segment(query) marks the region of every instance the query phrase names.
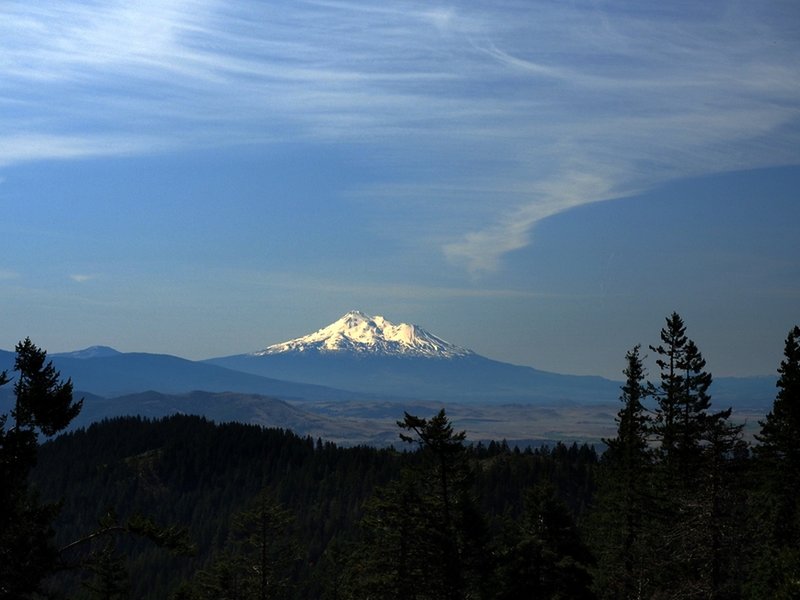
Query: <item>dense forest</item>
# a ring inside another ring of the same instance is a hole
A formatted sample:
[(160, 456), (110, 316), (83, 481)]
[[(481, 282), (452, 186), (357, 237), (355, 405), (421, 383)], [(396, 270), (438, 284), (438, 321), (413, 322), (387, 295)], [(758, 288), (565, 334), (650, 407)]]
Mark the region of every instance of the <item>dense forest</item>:
[(399, 414), (396, 448), (342, 447), (285, 431), (235, 423), (216, 424), (196, 416), (178, 415), (155, 421), (132, 416), (110, 420), (57, 436), (81, 409), (70, 388), (30, 339), (18, 344), (14, 374), (2, 374), (0, 384), (13, 383), (16, 402), (10, 414), (0, 416), (0, 598), (114, 598), (177, 599), (322, 598), (512, 599), (531, 598), (798, 598), (800, 589), (800, 328), (794, 326), (786, 340), (774, 406), (761, 422), (755, 444), (746, 443), (729, 410), (712, 407), (705, 361), (678, 314), (670, 315), (657, 344), (649, 347), (659, 371), (649, 379), (638, 345), (626, 353), (616, 433), (600, 456), (594, 448), (576, 444), (520, 449), (501, 441), (473, 444), (454, 428), (445, 411), (429, 416)]

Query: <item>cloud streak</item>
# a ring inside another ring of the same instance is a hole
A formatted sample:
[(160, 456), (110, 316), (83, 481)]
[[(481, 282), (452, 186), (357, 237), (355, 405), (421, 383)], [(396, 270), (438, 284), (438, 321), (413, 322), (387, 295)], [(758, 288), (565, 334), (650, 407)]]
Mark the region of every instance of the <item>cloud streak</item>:
[(81, 284), (81, 283), (85, 283), (97, 278), (97, 275), (85, 274), (72, 274), (68, 276), (73, 282)]
[[(373, 148), (399, 162), (414, 179), (414, 192), (425, 201), (442, 189), (472, 186), (483, 194), (464, 201), (445, 196), (437, 215), (435, 242), (449, 260), (476, 274), (496, 269), (506, 254), (530, 245), (537, 222), (579, 205), (634, 193), (673, 178), (800, 162), (800, 43), (795, 34), (800, 15), (789, 3), (709, 3), (652, 9), (620, 3), (606, 9), (549, 2), (439, 5), (412, 1), (399, 7), (352, 2), (226, 3), (209, 0), (111, 2), (4, 3), (0, 10), (0, 166), (43, 160), (129, 155), (196, 147), (293, 141), (354, 143)], [(392, 196), (394, 176), (368, 190)], [(424, 164), (443, 159), (448, 166), (432, 173)]]

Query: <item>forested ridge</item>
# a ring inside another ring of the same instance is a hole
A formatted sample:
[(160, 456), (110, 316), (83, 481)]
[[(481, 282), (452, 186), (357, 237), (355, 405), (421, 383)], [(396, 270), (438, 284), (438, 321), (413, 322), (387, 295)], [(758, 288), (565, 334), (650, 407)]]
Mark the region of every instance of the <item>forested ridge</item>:
[(109, 420), (38, 443), (40, 437), (58, 432), (80, 407), (34, 345), (21, 342), (15, 410), (0, 420), (4, 512), (0, 541), (0, 597), (139, 598), (770, 598), (800, 598), (800, 328), (794, 326), (786, 340), (774, 407), (763, 420), (755, 444), (747, 444), (729, 409), (714, 406), (708, 392), (712, 379), (680, 316), (672, 313), (661, 332), (659, 344), (648, 347), (658, 371), (648, 375), (639, 345), (626, 354), (615, 436), (600, 457), (594, 448), (576, 444), (520, 449), (504, 443), (474, 444), (454, 429), (444, 410), (430, 416), (399, 414), (396, 448), (341, 447), (286, 431), (236, 423), (216, 424), (196, 416), (178, 415), (157, 421), (134, 417)]
[[(325, 553), (344, 555), (359, 538), (358, 524), (373, 493), (401, 477), (401, 471), (418, 467), (421, 457), (414, 453), (367, 447), (341, 448), (286, 431), (233, 423), (216, 425), (198, 416), (176, 416), (155, 421), (133, 417), (110, 420), (62, 436), (42, 446), (32, 479), (44, 499), (63, 499), (62, 510), (55, 524), (58, 544), (66, 543), (97, 527), (99, 518), (112, 509), (121, 521), (134, 514), (150, 515), (157, 522), (185, 526), (196, 549), (193, 557), (175, 556), (155, 546), (139, 543), (133, 548), (124, 548), (132, 557), (128, 565), (134, 597), (165, 598), (168, 594), (159, 582), (187, 580), (208, 567), (231, 539), (235, 515), (247, 510), (262, 491), (272, 506), (279, 507), (292, 517), (279, 536), (293, 539), (298, 549), (296, 562), (287, 566), (294, 587), (303, 587), (308, 598), (322, 595), (322, 572), (329, 570), (334, 575), (341, 565), (327, 565)], [(563, 488), (563, 496), (579, 512), (591, 491), (591, 470), (597, 454), (587, 446), (563, 446), (518, 452), (501, 443), (465, 449), (465, 459), (481, 470), (471, 486), (481, 490), (479, 511), (499, 517), (519, 515), (525, 490), (540, 480), (556, 481)]]

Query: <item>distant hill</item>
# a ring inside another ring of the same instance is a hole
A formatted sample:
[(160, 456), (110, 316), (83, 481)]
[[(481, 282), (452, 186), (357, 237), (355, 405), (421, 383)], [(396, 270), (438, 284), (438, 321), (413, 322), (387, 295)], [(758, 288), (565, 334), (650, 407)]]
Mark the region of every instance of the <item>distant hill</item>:
[[(188, 360), (170, 355), (141, 353), (120, 353), (115, 351), (93, 356), (75, 357), (74, 353), (56, 354), (50, 357), (64, 378), (71, 377), (75, 389), (106, 397), (114, 397), (148, 391), (155, 391), (167, 394), (177, 394), (200, 390), (210, 392), (235, 392), (259, 394), (286, 399), (327, 400), (334, 399), (351, 400), (364, 398), (360, 394), (325, 388), (321, 386), (278, 380), (252, 374), (234, 371), (216, 365)], [(8, 370), (12, 376), (14, 353), (0, 350), (0, 370)]]
[[(237, 422), (290, 430), (301, 436), (321, 437), (328, 440), (366, 442), (373, 438), (371, 427), (363, 422), (316, 413), (304, 409), (302, 405), (294, 405), (272, 397), (246, 393), (197, 391), (181, 394), (167, 394), (151, 391), (111, 398), (103, 398), (78, 392), (75, 396), (85, 396), (83, 409), (72, 425), (71, 429), (109, 418), (133, 415), (156, 419), (177, 414), (199, 415), (218, 423)], [(403, 414), (395, 407), (395, 419)]]

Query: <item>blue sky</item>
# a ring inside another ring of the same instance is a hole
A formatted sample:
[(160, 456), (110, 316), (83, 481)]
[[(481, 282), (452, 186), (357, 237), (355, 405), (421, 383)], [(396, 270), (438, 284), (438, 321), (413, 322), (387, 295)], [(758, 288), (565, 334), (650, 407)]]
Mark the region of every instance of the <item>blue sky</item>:
[(800, 202), (800, 7), (793, 1), (674, 3), (608, 2), (221, 2), (208, 0), (5, 2), (0, 5), (0, 228), (0, 347), (9, 349), (25, 335), (52, 352), (96, 345), (201, 358), (249, 351), (318, 329), (353, 308), (412, 323), (490, 357), (549, 370), (619, 377), (625, 351), (636, 343), (655, 343), (666, 314), (679, 310), (716, 375), (774, 374), (787, 331), (800, 320)]

